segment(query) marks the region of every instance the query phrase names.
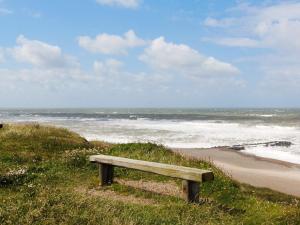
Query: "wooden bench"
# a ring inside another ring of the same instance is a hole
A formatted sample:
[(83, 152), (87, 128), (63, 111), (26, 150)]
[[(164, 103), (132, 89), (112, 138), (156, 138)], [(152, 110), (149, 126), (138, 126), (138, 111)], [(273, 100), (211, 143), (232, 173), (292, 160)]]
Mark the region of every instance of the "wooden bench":
[(113, 184), (113, 171), (115, 166), (139, 170), (177, 178), (183, 179), (183, 190), (185, 194), (185, 197), (188, 202), (199, 202), (199, 198), (200, 182), (210, 181), (214, 179), (214, 175), (211, 171), (203, 170), (199, 169), (173, 165), (159, 163), (132, 159), (112, 156), (106, 155), (93, 155), (89, 157), (91, 162), (99, 164), (99, 172), (100, 184), (101, 186)]

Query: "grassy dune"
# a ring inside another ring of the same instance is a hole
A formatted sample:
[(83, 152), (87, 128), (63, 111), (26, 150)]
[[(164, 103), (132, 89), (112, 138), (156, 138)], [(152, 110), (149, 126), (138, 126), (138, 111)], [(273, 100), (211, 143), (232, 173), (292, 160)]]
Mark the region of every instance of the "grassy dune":
[[(151, 144), (127, 144), (111, 145), (100, 142), (88, 142), (78, 135), (65, 129), (36, 125), (6, 125), (0, 131), (0, 224), (164, 224), (300, 224), (300, 208), (299, 199), (265, 189), (260, 189), (237, 183), (224, 174), (210, 163), (187, 159), (173, 153), (162, 146)], [(132, 158), (209, 169), (215, 173), (215, 181), (202, 184), (201, 188), (202, 204), (187, 204), (180, 196), (180, 180), (127, 169), (116, 168), (116, 174), (117, 182), (110, 187), (98, 188), (98, 171), (96, 166), (89, 163), (87, 159), (89, 155), (97, 153), (128, 157)]]

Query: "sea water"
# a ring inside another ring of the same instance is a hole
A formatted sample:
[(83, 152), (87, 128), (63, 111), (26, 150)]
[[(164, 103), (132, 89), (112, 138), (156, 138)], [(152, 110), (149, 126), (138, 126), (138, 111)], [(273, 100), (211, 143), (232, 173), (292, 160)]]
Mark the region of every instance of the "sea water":
[(98, 109), (0, 109), (0, 123), (13, 122), (35, 122), (65, 127), (80, 134), (89, 140), (101, 140), (114, 143), (145, 142), (152, 142), (175, 148), (206, 148), (218, 146), (227, 146), (258, 143), (274, 141), (288, 141), (294, 143), (289, 147), (276, 147), (260, 145), (252, 147), (248, 145), (242, 152), (248, 154), (291, 162), (300, 164), (300, 109), (198, 109), (179, 109), (175, 108), (161, 109), (148, 109), (144, 108), (140, 109), (96, 108)]

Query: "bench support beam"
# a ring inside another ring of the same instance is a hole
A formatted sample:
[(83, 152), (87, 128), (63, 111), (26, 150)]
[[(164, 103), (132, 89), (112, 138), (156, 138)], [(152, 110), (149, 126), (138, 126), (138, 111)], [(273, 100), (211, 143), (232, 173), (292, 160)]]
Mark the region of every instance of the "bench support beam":
[(192, 181), (188, 180), (183, 180), (182, 184), (183, 192), (184, 192), (186, 201), (192, 203), (199, 203), (199, 196), (200, 186), (199, 182)]
[(99, 177), (101, 186), (111, 185), (113, 182), (114, 171), (114, 167), (120, 167), (139, 170), (176, 178), (179, 178), (183, 180), (183, 193), (184, 191), (186, 201), (192, 203), (200, 203), (200, 183), (213, 180), (214, 176), (211, 171), (181, 166), (152, 162), (119, 157), (107, 155), (93, 155), (89, 158), (92, 163), (99, 163)]
[(113, 176), (114, 168), (113, 166), (108, 164), (104, 164), (100, 163), (99, 166), (99, 172), (100, 184), (101, 186), (110, 185), (113, 183)]

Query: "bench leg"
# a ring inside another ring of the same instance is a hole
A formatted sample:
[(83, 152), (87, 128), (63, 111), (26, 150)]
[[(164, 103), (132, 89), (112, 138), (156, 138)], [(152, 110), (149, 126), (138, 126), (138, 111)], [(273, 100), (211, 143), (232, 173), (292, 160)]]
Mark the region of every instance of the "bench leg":
[(104, 164), (99, 164), (99, 171), (100, 185), (102, 186), (109, 185), (113, 183), (113, 173), (114, 167), (112, 165)]
[(183, 188), (183, 193), (184, 191), (186, 201), (192, 203), (199, 203), (199, 198), (200, 184), (198, 182), (186, 180), (183, 180), (182, 184)]

